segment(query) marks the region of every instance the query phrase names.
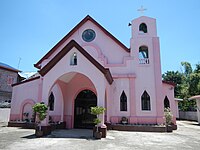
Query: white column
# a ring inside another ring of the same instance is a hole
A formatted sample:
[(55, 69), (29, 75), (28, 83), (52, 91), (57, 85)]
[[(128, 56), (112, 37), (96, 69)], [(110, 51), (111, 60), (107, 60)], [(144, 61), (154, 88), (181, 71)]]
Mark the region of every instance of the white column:
[[(105, 108), (105, 94), (106, 86), (105, 88), (105, 82), (103, 82), (104, 84), (99, 84), (97, 88), (97, 106), (100, 106)], [(99, 117), (101, 120), (101, 125), (100, 123), (101, 127), (104, 127), (105, 126), (104, 121), (104, 113), (99, 116)]]
[[(47, 104), (48, 106), (48, 95), (49, 97), (48, 93), (49, 95), (49, 90), (51, 89), (47, 88), (51, 86), (47, 86), (45, 80), (43, 80), (42, 98), (41, 102), (44, 102), (46, 106)], [(47, 115), (45, 119), (41, 122), (42, 126), (48, 126), (49, 124), (49, 110), (47, 110)]]
[(61, 108), (62, 106), (61, 111), (61, 122), (63, 122), (64, 118), (63, 120), (64, 116), (64, 102), (62, 100), (62, 104)]
[(110, 112), (111, 105), (110, 102), (111, 104), (111, 98), (112, 100), (111, 95), (111, 86), (109, 85), (107, 85), (106, 92), (106, 103), (108, 103), (104, 105), (106, 105), (107, 119), (106, 119), (109, 123), (110, 121), (111, 110)]
[(61, 106), (61, 115), (60, 113), (61, 117), (60, 121), (63, 122), (64, 118), (64, 97), (62, 91), (61, 86), (59, 81), (57, 81), (56, 86), (58, 87), (58, 91), (60, 92), (58, 92), (60, 96), (59, 98), (61, 101), (60, 100)]

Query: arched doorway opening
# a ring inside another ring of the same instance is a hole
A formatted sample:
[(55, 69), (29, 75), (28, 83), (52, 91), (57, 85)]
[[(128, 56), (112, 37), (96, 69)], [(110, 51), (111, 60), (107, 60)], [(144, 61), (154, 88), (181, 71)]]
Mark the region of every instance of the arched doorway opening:
[(90, 90), (82, 90), (77, 96), (75, 100), (74, 113), (74, 128), (92, 128), (94, 125), (93, 121), (96, 117), (96, 116), (91, 114), (90, 111), (90, 107), (98, 106), (97, 105), (97, 97), (95, 93)]

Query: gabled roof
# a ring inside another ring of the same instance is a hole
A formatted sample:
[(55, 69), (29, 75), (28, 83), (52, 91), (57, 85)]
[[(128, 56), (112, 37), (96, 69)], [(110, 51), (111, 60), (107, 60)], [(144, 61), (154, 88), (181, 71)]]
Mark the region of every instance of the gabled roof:
[(162, 83), (174, 86), (175, 88), (176, 84), (174, 82), (168, 81), (163, 80)]
[(0, 68), (11, 71), (16, 72), (21, 72), (21, 71), (12, 67), (11, 66), (4, 63), (0, 62)]
[(84, 19), (73, 28), (69, 33), (54, 46), (48, 53), (35, 64), (33, 65), (37, 68), (40, 69), (39, 63), (40, 65), (42, 61), (46, 59), (55, 52), (57, 48), (63, 44), (70, 36), (74, 33), (85, 23), (89, 20), (90, 21), (96, 25), (96, 26), (100, 28), (102, 32), (103, 32), (113, 40), (122, 48), (126, 51), (129, 52), (130, 52), (130, 49), (128, 48), (116, 38), (109, 32), (97, 22), (91, 17), (88, 14)]
[(73, 40), (71, 40), (59, 53), (46, 64), (47, 65), (43, 67), (39, 72), (41, 76), (43, 76), (51, 70), (65, 55), (74, 47), (81, 53), (95, 66), (103, 73), (109, 84), (112, 84), (113, 80), (112, 76), (111, 75), (110, 70), (107, 68), (105, 68), (99, 63), (86, 51), (75, 41)]

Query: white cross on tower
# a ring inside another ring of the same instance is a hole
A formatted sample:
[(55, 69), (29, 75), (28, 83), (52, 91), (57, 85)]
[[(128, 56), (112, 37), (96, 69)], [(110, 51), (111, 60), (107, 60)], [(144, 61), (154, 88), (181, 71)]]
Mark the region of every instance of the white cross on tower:
[(140, 13), (143, 14), (145, 10), (146, 11), (148, 9), (144, 8), (143, 7), (142, 5), (141, 8), (136, 11), (142, 12)]

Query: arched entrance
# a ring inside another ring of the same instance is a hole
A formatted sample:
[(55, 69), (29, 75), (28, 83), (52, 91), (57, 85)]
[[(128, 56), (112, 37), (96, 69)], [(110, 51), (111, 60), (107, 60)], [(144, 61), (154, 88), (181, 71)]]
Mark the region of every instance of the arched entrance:
[(90, 111), (90, 107), (98, 106), (97, 105), (97, 97), (94, 92), (93, 92), (90, 90), (82, 90), (77, 96), (75, 100), (74, 113), (74, 128), (92, 128), (94, 125), (93, 120), (94, 120), (96, 116), (91, 114)]

